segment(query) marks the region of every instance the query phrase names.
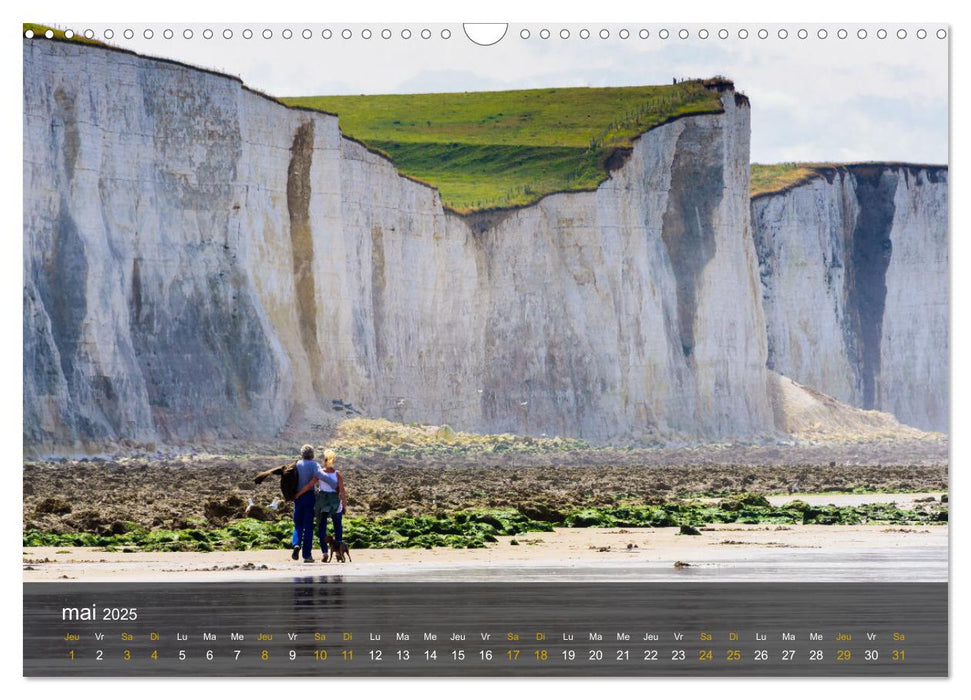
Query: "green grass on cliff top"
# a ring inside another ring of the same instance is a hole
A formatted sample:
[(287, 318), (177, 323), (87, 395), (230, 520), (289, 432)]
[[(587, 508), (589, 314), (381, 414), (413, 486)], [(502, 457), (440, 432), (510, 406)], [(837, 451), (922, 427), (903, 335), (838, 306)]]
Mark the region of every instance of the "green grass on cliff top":
[(636, 136), (670, 119), (684, 115), (719, 112), (722, 108), (716, 90), (705, 88), (705, 82), (724, 83), (720, 81), (687, 81), (674, 85), (607, 88), (557, 88), (495, 92), (299, 97), (281, 98), (286, 104), (336, 113), (343, 133), (388, 156), (402, 174), (439, 188), (444, 205), (461, 213), (529, 204), (552, 192), (594, 189), (607, 178), (609, 160), (619, 151), (629, 149)]
[(935, 165), (923, 165), (915, 163), (892, 163), (884, 161), (870, 161), (866, 162), (805, 162), (801, 163), (793, 162), (767, 165), (751, 163), (750, 196), (754, 197), (762, 195), (780, 193), (806, 183), (815, 177), (819, 177), (838, 168), (862, 167), (873, 166), (879, 167), (892, 166), (941, 168), (947, 166)]
[(822, 170), (838, 166), (836, 163), (782, 163), (773, 165), (751, 164), (750, 191), (750, 196), (755, 197), (760, 195), (781, 192), (802, 184), (821, 174)]

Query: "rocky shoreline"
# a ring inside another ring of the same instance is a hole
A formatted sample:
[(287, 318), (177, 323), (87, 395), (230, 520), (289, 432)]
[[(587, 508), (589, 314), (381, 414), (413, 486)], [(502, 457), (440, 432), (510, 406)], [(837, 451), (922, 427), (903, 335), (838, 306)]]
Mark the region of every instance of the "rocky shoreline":
[[(338, 462), (348, 488), (348, 516), (371, 519), (391, 513), (415, 514), (526, 507), (567, 511), (583, 508), (610, 508), (622, 504), (642, 504), (708, 496), (722, 498), (745, 493), (774, 494), (837, 492), (938, 492), (948, 490), (947, 441), (918, 441), (911, 443), (790, 447), (748, 446), (645, 450), (581, 450), (493, 452), (439, 448), (342, 452)], [(176, 530), (197, 527), (217, 528), (249, 516), (268, 522), (289, 519), (289, 504), (270, 509), (279, 492), (276, 483), (253, 484), (255, 473), (285, 461), (285, 456), (228, 456), (198, 455), (157, 459), (67, 460), (23, 464), (23, 520), (24, 532), (118, 534), (132, 528)]]

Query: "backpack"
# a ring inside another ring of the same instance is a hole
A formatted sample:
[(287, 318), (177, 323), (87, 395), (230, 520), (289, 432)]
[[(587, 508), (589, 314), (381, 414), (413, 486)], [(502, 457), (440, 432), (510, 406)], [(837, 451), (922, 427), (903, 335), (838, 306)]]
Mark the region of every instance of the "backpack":
[(293, 501), (298, 490), (299, 478), (299, 473), (296, 467), (297, 461), (292, 463), (274, 468), (260, 473), (254, 479), (255, 483), (260, 484), (272, 474), (280, 474), (280, 487), (282, 495), (286, 501)]
[(281, 491), (285, 501), (293, 501), (297, 495), (299, 480), (299, 473), (296, 467), (296, 462), (283, 466), (281, 471), (280, 484)]

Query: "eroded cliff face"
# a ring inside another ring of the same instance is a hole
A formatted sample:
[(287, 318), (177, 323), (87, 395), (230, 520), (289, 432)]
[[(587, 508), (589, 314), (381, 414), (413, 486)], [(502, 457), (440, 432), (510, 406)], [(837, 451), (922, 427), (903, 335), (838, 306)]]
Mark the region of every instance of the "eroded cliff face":
[(769, 347), (769, 367), (798, 382), (853, 406), (892, 413), (901, 423), (945, 433), (948, 429), (948, 305), (947, 206), (948, 174), (946, 168), (885, 164), (836, 167), (786, 193), (758, 197), (752, 201), (752, 222), (759, 256)]
[(637, 141), (627, 162), (594, 192), (555, 194), (527, 208), (466, 218), (444, 211), (436, 191), (400, 176), (388, 161), (340, 135), (336, 117), (283, 107), (224, 76), (120, 52), (46, 41), (24, 42), (24, 440), (27, 453), (89, 449), (123, 440), (164, 443), (272, 440), (286, 426), (309, 430), (326, 423), (335, 399), (390, 420), (444, 423), (466, 430), (572, 435), (598, 442), (740, 438), (769, 435), (774, 429), (766, 375), (766, 337), (748, 197), (749, 112), (746, 100), (723, 92), (724, 113), (680, 119), (652, 130)]

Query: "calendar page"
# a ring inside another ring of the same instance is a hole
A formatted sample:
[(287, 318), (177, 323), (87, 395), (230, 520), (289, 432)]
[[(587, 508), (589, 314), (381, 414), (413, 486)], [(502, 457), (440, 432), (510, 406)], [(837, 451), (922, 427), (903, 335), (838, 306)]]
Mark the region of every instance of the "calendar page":
[(939, 677), (948, 675), (949, 390), (948, 147), (949, 26), (941, 24), (391, 24), (67, 24), (54, 17), (23, 25), (23, 675), (28, 676), (504, 676)]

